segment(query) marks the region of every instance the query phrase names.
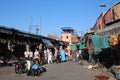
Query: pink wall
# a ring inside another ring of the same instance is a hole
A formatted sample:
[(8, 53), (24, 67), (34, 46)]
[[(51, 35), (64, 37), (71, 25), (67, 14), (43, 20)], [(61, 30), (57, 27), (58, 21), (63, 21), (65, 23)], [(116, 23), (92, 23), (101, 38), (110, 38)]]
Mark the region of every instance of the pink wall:
[(94, 29), (97, 30), (105, 29), (103, 28), (105, 27), (104, 18), (103, 17), (105, 13), (101, 13), (101, 14), (97, 20), (95, 26), (94, 24)]
[[(62, 41), (71, 42), (72, 35), (69, 33), (62, 33), (61, 35), (61, 39)], [(68, 38), (65, 37), (69, 36), (68, 37)]]
[(105, 15), (104, 14), (104, 18), (105, 24), (107, 24), (113, 21), (112, 9), (109, 9)]
[[(71, 43), (78, 42), (78, 36), (73, 35), (70, 33), (62, 33), (61, 36), (61, 40), (64, 41)], [(68, 37), (68, 38), (67, 39), (67, 37)]]
[[(113, 21), (120, 19), (120, 2), (118, 3), (112, 7), (105, 13), (101, 14), (98, 18), (93, 28), (91, 29), (94, 30), (100, 30), (105, 28), (105, 25)], [(114, 15), (114, 19), (113, 20), (113, 15)], [(113, 14), (113, 10), (114, 12), (115, 14)]]

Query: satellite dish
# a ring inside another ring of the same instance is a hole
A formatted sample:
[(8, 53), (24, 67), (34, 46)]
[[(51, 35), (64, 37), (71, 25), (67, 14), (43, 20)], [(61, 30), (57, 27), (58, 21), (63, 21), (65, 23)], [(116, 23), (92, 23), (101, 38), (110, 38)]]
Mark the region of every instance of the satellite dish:
[(104, 4), (100, 4), (100, 7), (106, 7), (106, 5)]

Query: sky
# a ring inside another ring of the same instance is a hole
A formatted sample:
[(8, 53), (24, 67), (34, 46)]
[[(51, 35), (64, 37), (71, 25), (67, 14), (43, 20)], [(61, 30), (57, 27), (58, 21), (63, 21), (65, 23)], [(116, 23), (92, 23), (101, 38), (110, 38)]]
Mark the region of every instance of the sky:
[[(37, 26), (39, 29), (38, 35), (39, 34), (44, 36), (47, 34), (55, 35), (56, 36), (60, 36), (62, 30), (60, 29), (63, 27), (70, 27), (74, 29), (75, 29), (79, 36), (82, 33), (86, 33), (89, 29), (93, 27), (97, 19), (101, 13), (106, 11), (112, 6), (120, 1), (120, 0), (0, 0), (0, 25), (5, 26), (12, 28), (19, 29), (17, 30), (28, 32), (35, 34), (36, 33), (35, 30)], [(107, 6), (105, 7), (100, 7), (100, 4), (104, 4)]]

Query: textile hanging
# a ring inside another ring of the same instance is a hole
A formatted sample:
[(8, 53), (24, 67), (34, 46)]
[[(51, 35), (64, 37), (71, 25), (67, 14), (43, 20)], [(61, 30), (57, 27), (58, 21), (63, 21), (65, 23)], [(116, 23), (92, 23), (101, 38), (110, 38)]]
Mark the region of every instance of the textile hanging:
[(77, 50), (77, 46), (75, 44), (71, 44), (70, 47), (71, 50)]
[(92, 41), (93, 46), (94, 50), (94, 54), (96, 55), (100, 53), (102, 50), (102, 49), (110, 47), (110, 46), (108, 42), (108, 37), (99, 37), (99, 36), (95, 34), (96, 35), (90, 35), (89, 37)]
[(80, 45), (79, 49), (84, 49), (85, 43), (84, 45), (84, 40), (80, 40)]

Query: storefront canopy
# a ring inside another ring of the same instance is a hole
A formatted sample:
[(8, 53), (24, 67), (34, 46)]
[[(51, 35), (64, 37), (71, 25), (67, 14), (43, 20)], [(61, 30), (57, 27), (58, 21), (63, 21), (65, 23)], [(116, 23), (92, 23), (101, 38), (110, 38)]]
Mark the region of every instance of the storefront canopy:
[(54, 48), (54, 46), (51, 42), (51, 41), (47, 39), (41, 38), (42, 42), (44, 43), (47, 48)]

